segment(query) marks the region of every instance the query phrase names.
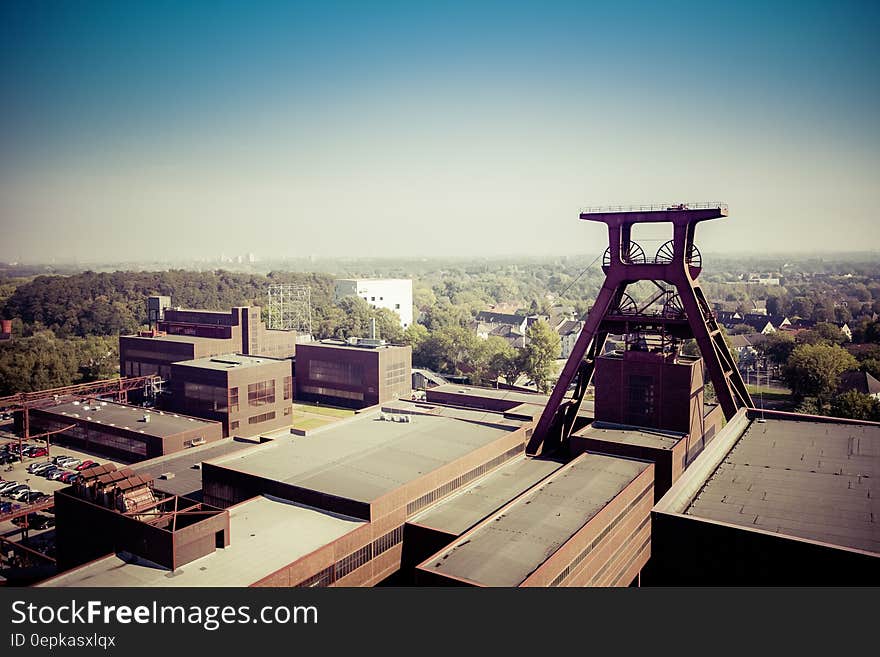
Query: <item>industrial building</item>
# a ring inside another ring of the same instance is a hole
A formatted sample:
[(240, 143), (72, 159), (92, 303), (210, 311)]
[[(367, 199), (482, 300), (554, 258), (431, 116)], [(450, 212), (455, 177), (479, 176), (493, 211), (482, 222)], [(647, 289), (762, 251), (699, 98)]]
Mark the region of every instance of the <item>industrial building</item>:
[[(229, 509), (231, 546), (206, 555), (196, 567), (178, 569), (190, 585), (345, 586), (377, 584), (401, 570), (404, 526), (408, 518), (522, 455), (528, 436), (528, 426), (492, 413), (397, 402), (381, 411), (372, 411), (301, 437), (288, 436), (199, 463), (203, 482), (202, 500), (208, 507)], [(45, 585), (128, 585), (151, 577), (158, 585), (166, 573), (153, 562), (148, 573), (143, 564), (156, 561), (134, 546), (124, 553), (110, 556), (49, 580)], [(242, 570), (224, 570), (229, 559), (244, 559), (242, 550), (260, 550), (261, 557)], [(58, 516), (59, 526), (77, 522), (79, 516), (62, 511)]]
[(211, 507), (200, 502), (176, 496), (166, 496), (153, 490), (151, 480), (126, 468), (120, 469), (109, 464), (87, 470), (75, 485), (55, 492), (55, 514), (66, 521), (57, 525), (58, 570), (67, 570), (114, 552), (121, 553), (132, 551), (159, 567), (172, 571), (229, 544), (229, 515), (227, 511)]
[(168, 381), (172, 376), (171, 364), (179, 361), (199, 359), (229, 353), (284, 358), (293, 356), (299, 343), (311, 341), (311, 336), (292, 331), (267, 329), (261, 318), (261, 309), (255, 306), (235, 307), (230, 312), (182, 309), (166, 307), (161, 297), (151, 297), (148, 301), (148, 315), (156, 320), (156, 327), (136, 335), (120, 336), (120, 372), (122, 376), (139, 376), (155, 374)]
[(527, 587), (532, 586), (627, 586), (634, 582), (650, 555), (650, 510), (653, 503), (653, 464), (595, 454), (583, 454), (488, 518), (418, 566), (415, 580), (418, 585)]
[(877, 478), (880, 467), (880, 424), (841, 419), (742, 409), (658, 502), (652, 513), (653, 554), (650, 584), (662, 585), (880, 585), (880, 533), (876, 520)]
[[(285, 587), (397, 585), (511, 587), (678, 585), (877, 584), (880, 576), (874, 481), (880, 457), (880, 424), (756, 410), (698, 282), (703, 261), (693, 242), (695, 224), (728, 214), (723, 203), (590, 209), (580, 217), (608, 224), (609, 244), (602, 265), (607, 277), (551, 395), (439, 383), (425, 391), (425, 401), (410, 400), (411, 350), (372, 340), (298, 345), (293, 382), (297, 398), (364, 409), (352, 417), (299, 435), (267, 426), (247, 441), (228, 438), (144, 462), (136, 471), (98, 473), (83, 485), (55, 493), (59, 548), (64, 564), (81, 564), (43, 583), (47, 586), (262, 586)], [(226, 413), (231, 430), (231, 390), (259, 382), (278, 362), (247, 353), (174, 365), (171, 393), (178, 403), (204, 404), (206, 412)], [(634, 223), (669, 222), (674, 237), (649, 256), (631, 238)], [(205, 524), (175, 538), (175, 517), (196, 506), (206, 511)], [(655, 284), (654, 297), (636, 302), (625, 290), (636, 280)], [(72, 548), (77, 529), (100, 536)], [(683, 355), (684, 342), (695, 339), (701, 357)], [(705, 376), (713, 385), (717, 403), (705, 403)], [(606, 351), (608, 336), (622, 335), (619, 350)], [(169, 532), (154, 538), (143, 522)], [(198, 339), (223, 341), (204, 330)], [(585, 398), (595, 382), (595, 403)]]
[(335, 284), (334, 301), (351, 296), (359, 297), (375, 308), (383, 308), (391, 310), (399, 315), (401, 326), (406, 329), (413, 321), (413, 310), (412, 279), (338, 279)]
[(408, 346), (389, 345), (380, 340), (362, 339), (353, 339), (348, 342), (328, 340), (298, 346), (296, 359), (295, 396), (297, 400), (312, 401), (350, 408), (360, 409), (386, 402), (399, 397), (410, 397), (411, 390), (412, 348)]
[(74, 401), (30, 410), (31, 431), (40, 433), (64, 429), (53, 440), (127, 461), (138, 461), (176, 452), (222, 439), (223, 429), (220, 423), (176, 413), (93, 399), (84, 402)]
[(292, 364), (290, 360), (232, 354), (177, 362), (171, 365), (171, 395), (167, 405), (171, 409), (223, 423), (223, 435), (253, 436), (290, 425), (293, 399)]

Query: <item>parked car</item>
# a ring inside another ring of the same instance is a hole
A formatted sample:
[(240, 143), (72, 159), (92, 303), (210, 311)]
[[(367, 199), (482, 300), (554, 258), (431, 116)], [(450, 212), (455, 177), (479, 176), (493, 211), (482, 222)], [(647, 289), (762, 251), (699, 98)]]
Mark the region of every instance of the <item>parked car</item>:
[(48, 479), (55, 473), (62, 473), (66, 470), (53, 465), (37, 473), (38, 474)]
[(9, 501), (0, 501), (0, 513), (10, 513), (13, 509), (13, 503)]
[(48, 455), (48, 450), (44, 447), (38, 447), (32, 451), (29, 455), (33, 458), (37, 458)]
[(4, 481), (0, 486), (0, 494), (2, 494), (16, 486), (20, 485), (20, 483), (16, 481)]
[(50, 528), (55, 526), (55, 522), (54, 518), (47, 516), (41, 516), (33, 525), (34, 529), (40, 530)]
[(12, 497), (16, 494), (22, 490), (28, 490), (29, 486), (25, 484), (16, 484), (13, 486), (4, 488), (1, 494), (6, 497)]
[(60, 465), (69, 469), (73, 469), (77, 467), (83, 463), (83, 461), (79, 459), (75, 458), (71, 458), (58, 465)]
[(40, 491), (32, 490), (20, 501), (22, 501), (28, 504), (33, 504), (41, 502), (49, 498), (49, 495)]
[(77, 467), (75, 469), (80, 472), (90, 468), (99, 466), (101, 464), (91, 460), (87, 460)]
[(8, 496), (17, 501), (23, 501), (32, 490), (27, 486), (22, 489), (17, 491)]
[(20, 462), (21, 460), (20, 456), (12, 453), (6, 453), (2, 455), (2, 459), (0, 462), (5, 465), (9, 465), (16, 462)]
[(73, 459), (74, 457), (67, 455), (56, 455), (52, 460), (55, 464), (63, 465), (67, 461)]
[(54, 468), (58, 468), (54, 464), (47, 462), (43, 462), (29, 467), (27, 468), (30, 473), (39, 475), (44, 473)]
[(59, 469), (54, 471), (45, 478), (52, 480), (58, 480), (68, 471), (63, 469)]
[(70, 483), (70, 479), (78, 474), (74, 471), (67, 471), (62, 474), (59, 480), (64, 483)]

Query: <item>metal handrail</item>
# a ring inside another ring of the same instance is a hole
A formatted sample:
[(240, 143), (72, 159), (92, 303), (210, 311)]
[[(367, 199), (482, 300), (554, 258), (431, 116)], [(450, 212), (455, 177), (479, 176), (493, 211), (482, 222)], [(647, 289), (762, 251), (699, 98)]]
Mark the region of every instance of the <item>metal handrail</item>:
[(727, 210), (728, 207), (726, 203), (714, 201), (690, 203), (677, 201), (677, 202), (651, 204), (643, 205), (592, 206), (581, 209), (580, 214), (587, 214), (612, 213), (619, 212), (648, 212), (705, 209), (720, 209)]

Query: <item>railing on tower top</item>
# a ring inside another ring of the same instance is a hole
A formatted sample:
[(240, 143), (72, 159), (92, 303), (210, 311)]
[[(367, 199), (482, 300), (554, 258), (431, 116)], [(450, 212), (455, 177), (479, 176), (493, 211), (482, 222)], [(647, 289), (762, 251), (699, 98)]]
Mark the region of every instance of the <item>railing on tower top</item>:
[(717, 208), (727, 210), (728, 207), (726, 203), (712, 201), (708, 202), (685, 203), (677, 202), (642, 205), (593, 206), (580, 209), (580, 214), (593, 214), (627, 212), (644, 212), (667, 211), (685, 210), (708, 209), (713, 209)]

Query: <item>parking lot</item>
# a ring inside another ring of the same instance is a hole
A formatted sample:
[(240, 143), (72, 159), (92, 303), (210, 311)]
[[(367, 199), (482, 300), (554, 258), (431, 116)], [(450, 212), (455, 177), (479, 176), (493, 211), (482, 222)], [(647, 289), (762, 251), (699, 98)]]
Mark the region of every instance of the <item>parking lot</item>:
[[(113, 463), (120, 467), (125, 464), (104, 457), (99, 454), (57, 445), (50, 445), (48, 457), (44, 455), (34, 458), (24, 457), (21, 462), (17, 462), (7, 465), (0, 465), (0, 487), (6, 481), (14, 481), (28, 485), (30, 489), (42, 492), (50, 496), (57, 490), (70, 485), (60, 480), (51, 480), (39, 475), (28, 472), (28, 467), (36, 463), (45, 463), (59, 456), (71, 456), (83, 462), (90, 460), (100, 464)], [(6, 454), (5, 445), (10, 443), (17, 447), (19, 438), (12, 432), (12, 425), (6, 424), (0, 427), (0, 454)], [(15, 541), (19, 539), (23, 530), (10, 520), (0, 521), (0, 536)], [(47, 527), (41, 530), (30, 529), (28, 543), (40, 542), (39, 536), (45, 533), (47, 539), (54, 535), (54, 529)], [(23, 447), (30, 445), (45, 446), (45, 441), (28, 441), (22, 443)], [(25, 504), (0, 495), (0, 502), (10, 502), (24, 506)], [(51, 511), (41, 509), (39, 516), (52, 516)]]

